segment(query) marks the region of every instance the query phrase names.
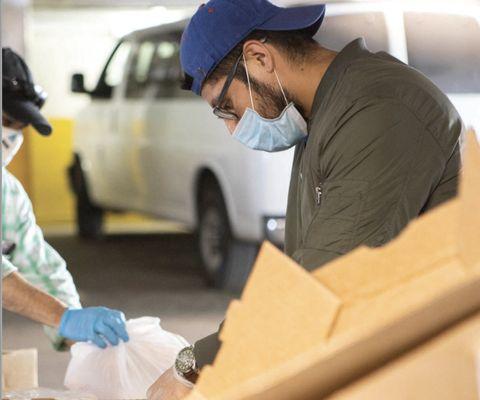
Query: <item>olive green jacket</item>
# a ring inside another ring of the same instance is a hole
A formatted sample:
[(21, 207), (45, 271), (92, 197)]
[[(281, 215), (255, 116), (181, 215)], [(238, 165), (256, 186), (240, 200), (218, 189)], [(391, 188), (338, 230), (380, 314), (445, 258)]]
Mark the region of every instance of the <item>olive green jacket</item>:
[[(393, 239), (412, 219), (456, 195), (460, 163), (460, 138), (463, 125), (458, 113), (445, 95), (421, 73), (383, 52), (373, 54), (367, 50), (363, 39), (357, 39), (345, 47), (336, 57), (327, 70), (317, 90), (308, 124), (309, 135), (306, 140), (296, 146), (288, 201), (285, 246), (286, 254), (308, 270), (315, 269), (363, 244), (373, 247), (382, 245)], [(195, 343), (197, 362), (201, 366), (212, 362), (220, 344), (215, 334)]]

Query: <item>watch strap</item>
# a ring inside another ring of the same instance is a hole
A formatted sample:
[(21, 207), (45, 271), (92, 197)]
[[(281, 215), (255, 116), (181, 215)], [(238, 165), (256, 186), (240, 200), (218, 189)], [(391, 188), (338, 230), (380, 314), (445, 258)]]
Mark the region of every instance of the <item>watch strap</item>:
[(174, 365), (173, 370), (173, 372), (175, 379), (184, 385), (189, 388), (193, 388), (196, 381), (196, 378), (194, 382), (193, 382), (188, 379), (177, 371), (177, 369)]

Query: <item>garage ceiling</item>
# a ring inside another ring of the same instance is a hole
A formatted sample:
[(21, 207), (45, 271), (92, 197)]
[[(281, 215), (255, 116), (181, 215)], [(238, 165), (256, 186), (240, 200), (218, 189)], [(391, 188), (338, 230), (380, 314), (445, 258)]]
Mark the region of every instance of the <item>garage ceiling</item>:
[[(32, 3), (34, 7), (46, 7), (50, 8), (55, 7), (67, 8), (82, 7), (145, 7), (156, 6), (179, 7), (200, 5), (201, 4), (207, 2), (207, 0), (30, 0), (30, 3)], [(279, 5), (295, 4), (312, 2), (314, 0), (269, 0)], [(24, 2), (29, 0), (6, 0), (12, 2)], [(323, 0), (328, 3), (335, 2), (335, 0)]]
[[(206, 0), (3, 0), (7, 3), (28, 3), (33, 4), (34, 7), (63, 8), (88, 7), (124, 7), (144, 7), (159, 6), (174, 7), (195, 6), (208, 1)], [(304, 3), (310, 3), (315, 0), (269, 0), (279, 5), (292, 5)], [(480, 0), (462, 0), (461, 3), (475, 5), (480, 5)], [(325, 3), (340, 2), (345, 2), (345, 0), (324, 0)], [(424, 0), (428, 2), (430, 0)], [(321, 2), (321, 0), (316, 1)]]
[(139, 7), (162, 6), (176, 7), (189, 6), (198, 4), (202, 4), (200, 0), (32, 0), (31, 2), (34, 7), (49, 7), (47, 8), (55, 7), (66, 8), (89, 7), (107, 7), (111, 8), (116, 7)]

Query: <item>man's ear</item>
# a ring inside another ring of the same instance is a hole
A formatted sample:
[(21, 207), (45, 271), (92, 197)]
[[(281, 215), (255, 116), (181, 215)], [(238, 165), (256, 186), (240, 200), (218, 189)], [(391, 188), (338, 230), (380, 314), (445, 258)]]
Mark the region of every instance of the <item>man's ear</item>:
[(272, 73), (275, 67), (273, 55), (269, 48), (265, 44), (258, 40), (249, 40), (243, 44), (243, 51), (248, 64), (249, 69), (255, 70), (260, 69), (264, 71), (262, 72)]

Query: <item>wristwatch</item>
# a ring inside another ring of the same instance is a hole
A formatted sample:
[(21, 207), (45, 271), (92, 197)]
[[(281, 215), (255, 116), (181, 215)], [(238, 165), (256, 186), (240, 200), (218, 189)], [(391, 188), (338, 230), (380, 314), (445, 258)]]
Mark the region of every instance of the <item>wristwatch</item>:
[(197, 366), (193, 346), (189, 346), (184, 348), (179, 352), (175, 361), (175, 372), (181, 377), (194, 384), (198, 378), (199, 374), (199, 370)]

